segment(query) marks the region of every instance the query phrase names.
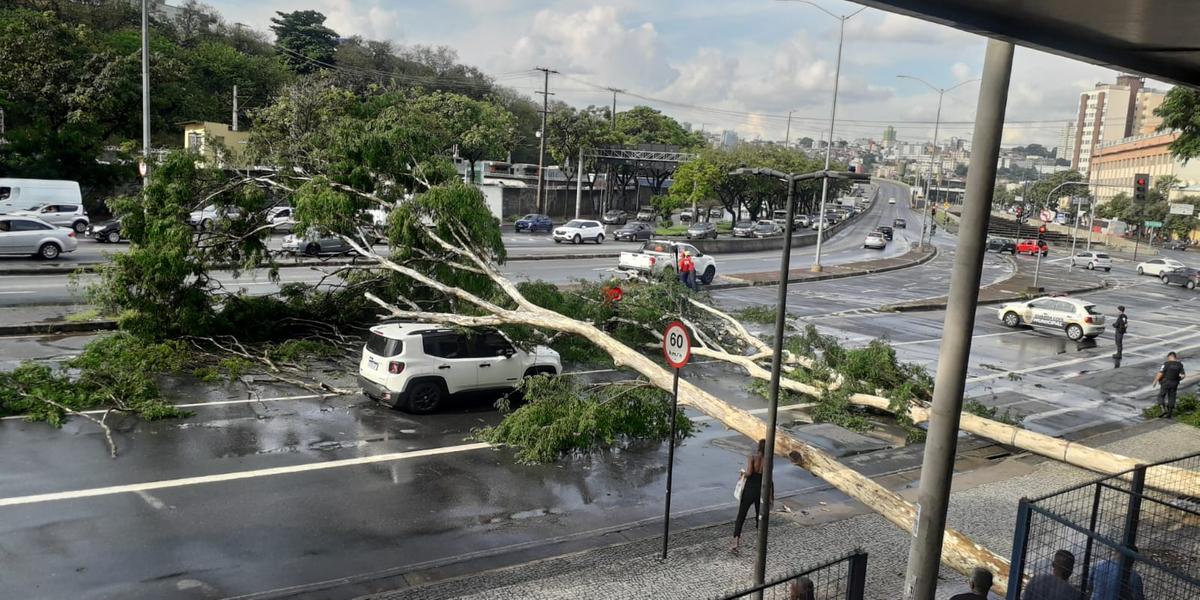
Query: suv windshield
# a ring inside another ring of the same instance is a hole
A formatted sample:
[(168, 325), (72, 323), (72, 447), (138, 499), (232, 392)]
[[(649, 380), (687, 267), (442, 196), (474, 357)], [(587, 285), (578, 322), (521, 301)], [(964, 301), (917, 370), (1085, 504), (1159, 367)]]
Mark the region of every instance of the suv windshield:
[(565, 227), (572, 228), (582, 228), (587, 226), (587, 222), (579, 220), (573, 220), (566, 223)]
[(401, 340), (389, 338), (378, 333), (371, 332), (366, 343), (366, 349), (373, 354), (383, 357), (391, 357), (400, 354), (403, 348), (403, 343)]

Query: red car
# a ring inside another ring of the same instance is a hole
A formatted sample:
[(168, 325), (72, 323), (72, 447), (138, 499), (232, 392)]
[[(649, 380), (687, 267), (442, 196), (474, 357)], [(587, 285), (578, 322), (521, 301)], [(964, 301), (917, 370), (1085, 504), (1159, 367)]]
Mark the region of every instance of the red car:
[(1016, 247), (1016, 254), (1025, 254), (1034, 255), (1039, 253), (1043, 256), (1048, 255), (1048, 245), (1045, 241), (1041, 241), (1030, 239), (1019, 241)]

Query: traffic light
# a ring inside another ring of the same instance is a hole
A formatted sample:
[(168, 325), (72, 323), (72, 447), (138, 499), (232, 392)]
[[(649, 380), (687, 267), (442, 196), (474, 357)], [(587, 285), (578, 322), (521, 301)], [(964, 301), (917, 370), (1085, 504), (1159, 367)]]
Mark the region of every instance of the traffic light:
[(1041, 225), (1038, 229), (1038, 236), (1037, 238), (1039, 242), (1044, 240), (1045, 232), (1046, 234), (1047, 229), (1045, 225)]
[(1136, 203), (1145, 202), (1147, 199), (1147, 193), (1149, 182), (1149, 174), (1135, 174), (1133, 201)]

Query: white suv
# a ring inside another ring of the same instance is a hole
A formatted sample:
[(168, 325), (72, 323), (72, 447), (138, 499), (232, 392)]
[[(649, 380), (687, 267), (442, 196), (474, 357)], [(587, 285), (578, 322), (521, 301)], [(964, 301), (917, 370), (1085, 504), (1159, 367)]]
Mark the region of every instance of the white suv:
[(555, 242), (570, 241), (575, 244), (590, 240), (598, 244), (603, 243), (605, 227), (598, 221), (575, 219), (553, 230), (553, 238)]
[(1007, 303), (999, 307), (998, 314), (1001, 321), (1009, 327), (1017, 327), (1023, 324), (1038, 327), (1046, 327), (1063, 331), (1071, 341), (1078, 341), (1084, 338), (1095, 338), (1105, 331), (1105, 318), (1095, 305), (1078, 299), (1062, 297), (1043, 297), (1031, 301)]
[(29, 210), (10, 213), (14, 215), (36, 217), (54, 226), (73, 229), (76, 233), (81, 235), (87, 231), (90, 224), (90, 220), (83, 206), (78, 204), (48, 204), (31, 207)]
[(1071, 258), (1071, 266), (1084, 265), (1088, 270), (1102, 269), (1107, 272), (1111, 270), (1112, 264), (1111, 257), (1107, 254), (1099, 252), (1079, 252)]
[(557, 375), (562, 371), (558, 352), (539, 346), (529, 353), (517, 348), (500, 332), (493, 330), (461, 331), (427, 323), (393, 323), (372, 327), (360, 360), (358, 381), (365, 395), (407, 412), (422, 414), (434, 412), (451, 394), (481, 390), (512, 390), (526, 377), (540, 374)]

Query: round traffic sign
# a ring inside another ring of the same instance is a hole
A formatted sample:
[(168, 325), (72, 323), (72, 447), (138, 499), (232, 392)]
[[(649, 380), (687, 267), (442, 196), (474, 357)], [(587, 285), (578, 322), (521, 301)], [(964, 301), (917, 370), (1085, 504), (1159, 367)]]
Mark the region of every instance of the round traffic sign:
[(139, 160), (138, 167), (139, 175), (144, 178), (147, 174), (148, 170), (147, 163), (143, 160)]
[(669, 324), (666, 328), (663, 335), (663, 351), (668, 364), (675, 368), (683, 368), (690, 359), (690, 338), (686, 328), (682, 323), (676, 321)]

